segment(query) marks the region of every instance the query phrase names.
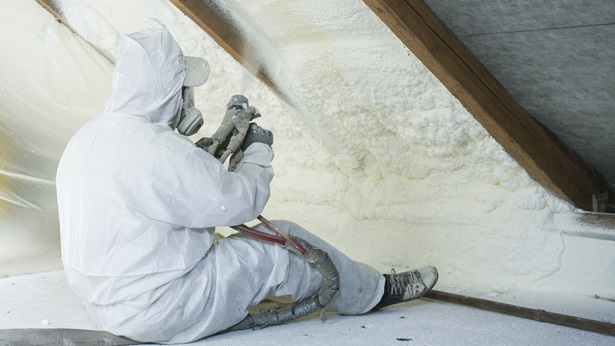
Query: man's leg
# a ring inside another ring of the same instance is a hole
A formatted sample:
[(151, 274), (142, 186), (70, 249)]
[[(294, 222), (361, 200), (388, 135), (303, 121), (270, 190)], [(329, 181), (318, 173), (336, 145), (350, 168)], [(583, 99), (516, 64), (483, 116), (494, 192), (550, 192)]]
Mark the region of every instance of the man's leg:
[[(332, 311), (343, 314), (361, 314), (369, 311), (382, 299), (385, 281), (383, 275), (371, 266), (352, 260), (344, 254), (323, 240), (294, 223), (286, 221), (273, 221), (276, 225), (286, 233), (303, 239), (312, 245), (326, 252), (336, 266), (339, 276), (339, 291), (327, 308), (327, 311)], [(292, 255), (290, 260), (290, 270), (289, 277), (286, 283), (280, 287), (280, 293), (284, 293), (286, 286), (290, 286), (287, 290), (292, 291), (299, 281), (294, 279), (293, 268), (301, 268), (307, 262), (298, 256)], [(312, 266), (308, 264), (303, 271), (312, 277), (312, 281), (318, 281), (317, 289), (322, 285), (322, 275)], [(264, 230), (265, 226), (260, 225), (257, 229)], [(310, 295), (317, 291), (313, 290)]]
[[(339, 271), (339, 292), (326, 309), (344, 314), (359, 314), (403, 302), (420, 298), (433, 288), (438, 279), (438, 273), (435, 267), (428, 266), (399, 273), (381, 274), (372, 267), (362, 263), (351, 260), (342, 253), (321, 239), (297, 225), (287, 221), (275, 221), (276, 225), (288, 234), (297, 236), (326, 252), (333, 261)], [(297, 256), (291, 256), (291, 266), (305, 265), (305, 261)], [(292, 287), (301, 282), (292, 278), (295, 271), (290, 271), (288, 283)], [(321, 277), (319, 276), (306, 282), (314, 282), (318, 280), (320, 287)], [(296, 272), (309, 273), (311, 270), (301, 271), (297, 270)], [(260, 225), (258, 229), (265, 230), (264, 226)]]
[[(240, 304), (243, 309), (255, 305), (270, 296), (290, 296), (294, 302), (308, 297), (315, 293), (322, 286), (322, 276), (316, 268), (299, 256), (278, 245), (260, 240), (241, 234), (236, 234), (220, 241), (208, 256), (214, 256), (216, 264), (216, 287), (212, 290), (219, 300), (229, 300)], [(326, 309), (344, 314), (361, 314), (369, 311), (381, 300), (384, 290), (384, 276), (372, 267), (352, 260), (323, 240), (295, 224), (287, 221), (273, 221), (277, 226), (289, 235), (297, 236), (326, 252), (335, 264), (339, 274), (340, 291)], [(264, 225), (258, 225), (255, 229), (272, 233)]]
[[(206, 330), (201, 332), (201, 336), (209, 335), (226, 329), (238, 323), (246, 317), (248, 308), (256, 305), (268, 297), (276, 297), (290, 296), (293, 301), (299, 301), (316, 293), (322, 284), (322, 276), (318, 270), (302, 258), (279, 245), (254, 238), (240, 233), (220, 240), (203, 260), (202, 266), (207, 269), (206, 277), (208, 289), (204, 323)], [(345, 314), (362, 314), (374, 309), (416, 298), (432, 287), (437, 279), (437, 273), (424, 285), (419, 274), (417, 283), (415, 273), (419, 272), (432, 275), (431, 269), (410, 271), (386, 277), (371, 266), (352, 260), (323, 240), (295, 224), (287, 221), (274, 221), (274, 224), (288, 234), (299, 237), (326, 252), (336, 266), (339, 276), (339, 291), (325, 310)], [(272, 233), (262, 224), (255, 229)], [(385, 280), (389, 289), (385, 295)], [(423, 287), (415, 293), (416, 287)]]
[[(117, 323), (110, 331), (140, 341), (183, 343), (193, 341), (225, 330), (242, 321), (248, 314), (247, 309), (272, 296), (289, 296), (295, 302), (309, 297), (318, 291), (322, 284), (322, 275), (317, 269), (302, 258), (279, 245), (261, 240), (239, 233), (220, 240), (194, 268), (183, 276), (162, 286), (158, 289), (134, 300), (93, 308), (103, 319), (109, 316), (122, 316), (121, 323)], [(339, 292), (325, 309), (343, 314), (361, 314), (372, 310), (376, 305), (380, 307), (402, 301), (397, 299), (385, 299), (385, 277), (372, 267), (352, 260), (321, 239), (295, 224), (285, 221), (276, 221), (276, 225), (288, 234), (299, 237), (327, 253), (337, 268), (339, 276)], [(389, 283), (388, 287), (408, 287), (408, 280), (395, 280), (394, 286)], [(261, 224), (257, 229), (270, 232)], [(147, 302), (147, 306), (143, 308), (143, 302)]]

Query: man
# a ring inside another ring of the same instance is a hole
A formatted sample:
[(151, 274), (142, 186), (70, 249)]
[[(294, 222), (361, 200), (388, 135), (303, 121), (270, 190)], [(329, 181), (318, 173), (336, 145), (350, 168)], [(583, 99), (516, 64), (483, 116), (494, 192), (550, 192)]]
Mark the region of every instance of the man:
[[(207, 79), (208, 69), (205, 60), (185, 57), (177, 43), (162, 24), (154, 20), (146, 30), (123, 37), (113, 79), (114, 89), (103, 114), (88, 123), (74, 135), (64, 152), (57, 173), (57, 189), (59, 205), (63, 262), (70, 287), (82, 298), (97, 328), (143, 342), (174, 343), (190, 342), (227, 329), (246, 317), (248, 308), (271, 296), (290, 296), (294, 302), (310, 296), (322, 285), (322, 275), (302, 258), (292, 254), (285, 248), (240, 234), (223, 239), (214, 245), (214, 227), (238, 225), (255, 219), (262, 211), (269, 197), (273, 171), (270, 165), (273, 157), (271, 132), (257, 127), (246, 135), (244, 156), (233, 173), (226, 171), (220, 162), (175, 130), (190, 135), (202, 122), (199, 112), (189, 102), (187, 89), (201, 84)], [(400, 274), (384, 275), (369, 266), (351, 260), (323, 241), (293, 223), (280, 221), (275, 224), (291, 235), (298, 236), (328, 253), (338, 270), (340, 289), (326, 310), (347, 314), (357, 314), (422, 296), (436, 283), (438, 273), (432, 266)]]

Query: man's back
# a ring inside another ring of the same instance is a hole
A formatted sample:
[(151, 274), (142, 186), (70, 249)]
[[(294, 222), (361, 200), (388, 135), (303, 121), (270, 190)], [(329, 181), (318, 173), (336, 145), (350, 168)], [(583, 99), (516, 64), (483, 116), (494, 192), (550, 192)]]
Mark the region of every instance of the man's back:
[(213, 239), (213, 229), (190, 227), (189, 220), (181, 220), (190, 210), (177, 172), (189, 168), (191, 160), (201, 159), (198, 150), (188, 140), (173, 133), (170, 128), (153, 124), (142, 118), (107, 114), (93, 120), (77, 133), (67, 147), (60, 163), (57, 176), (62, 242), (62, 258), (72, 287), (89, 303), (106, 304), (129, 299), (160, 286), (184, 274), (205, 254)]

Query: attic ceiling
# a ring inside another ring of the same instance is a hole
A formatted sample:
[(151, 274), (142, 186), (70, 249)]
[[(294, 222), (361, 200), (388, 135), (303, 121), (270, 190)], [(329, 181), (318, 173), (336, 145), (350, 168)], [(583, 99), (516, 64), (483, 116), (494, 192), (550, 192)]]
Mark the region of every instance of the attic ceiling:
[(489, 1), (471, 0), (424, 0), (435, 13), (504, 87), (521, 106), (562, 140), (605, 177), (611, 187), (615, 186), (615, 3), (609, 0), (493, 0)]
[[(524, 108), (507, 89), (431, 8), (424, 0), (363, 0), (372, 10), (449, 90), (491, 135), (526, 171), (536, 181), (555, 194), (579, 208), (589, 211), (608, 212), (613, 211), (614, 198), (613, 189), (601, 173), (551, 130), (548, 124), (543, 124)], [(513, 60), (513, 71), (521, 70), (525, 67)], [(449, 9), (459, 5), (447, 2), (442, 4), (442, 8)], [(474, 1), (473, 5), (478, 8), (484, 4)]]

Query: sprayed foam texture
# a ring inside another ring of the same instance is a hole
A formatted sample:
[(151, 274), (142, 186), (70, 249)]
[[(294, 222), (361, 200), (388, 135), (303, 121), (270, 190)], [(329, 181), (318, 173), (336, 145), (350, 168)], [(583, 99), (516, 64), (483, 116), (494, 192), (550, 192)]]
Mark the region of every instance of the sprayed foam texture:
[[(69, 23), (76, 31), (113, 61), (118, 51), (121, 34), (138, 31), (148, 17), (157, 17), (163, 21), (187, 55), (201, 56), (209, 61), (212, 72), (206, 84), (195, 91), (196, 102), (207, 122), (195, 139), (213, 133), (232, 94), (244, 94), (263, 114), (258, 124), (275, 132), (273, 196), (263, 215), (270, 219), (287, 219), (297, 222), (355, 258), (385, 271), (434, 264), (441, 272), (437, 289), (459, 292), (478, 291), (501, 294), (522, 290), (555, 291), (615, 298), (612, 269), (615, 258), (612, 234), (601, 240), (591, 238), (595, 228), (577, 223), (577, 211), (536, 184), (362, 2), (328, 1), (293, 2), (273, 0), (219, 2), (259, 50), (275, 83), (293, 104), (286, 104), (249, 74), (194, 23), (167, 1), (86, 1), (66, 0), (57, 1)], [(9, 28), (16, 34), (36, 37), (32, 46), (22, 47), (8, 37), (2, 37), (4, 47), (13, 43), (19, 57), (37, 55), (37, 64), (48, 63), (47, 68), (32, 69), (27, 81), (2, 69), (4, 90), (28, 90), (28, 97), (15, 103), (13, 112), (2, 112), (2, 121), (14, 120), (9, 127), (17, 132), (28, 125), (47, 137), (58, 137), (43, 173), (52, 183), (55, 162), (71, 132), (100, 111), (109, 93), (112, 69), (102, 61), (100, 55), (55, 23), (50, 15), (30, 4), (14, 9), (23, 20), (23, 26)], [(32, 108), (54, 121), (27, 124), (16, 115)], [(32, 224), (18, 232), (57, 236), (57, 225), (52, 222), (43, 228)], [(25, 243), (16, 241), (15, 255), (29, 261)], [(25, 60), (13, 57), (11, 70), (24, 70)], [(19, 149), (16, 143), (1, 159), (6, 163)], [(22, 197), (34, 205), (39, 196), (24, 191)], [(57, 134), (52, 124), (71, 124), (63, 133)], [(5, 188), (19, 180), (8, 177), (0, 181)], [(56, 57), (50, 47), (60, 47), (64, 52)], [(18, 99), (21, 92), (9, 95), (4, 91), (4, 98)], [(42, 214), (54, 220), (53, 207)], [(9, 240), (15, 229), (0, 235)], [(49, 244), (48, 250), (57, 249), (57, 242)], [(40, 46), (47, 47), (44, 54), (37, 54)], [(36, 176), (34, 168), (23, 174)], [(63, 89), (63, 95), (48, 95)]]

